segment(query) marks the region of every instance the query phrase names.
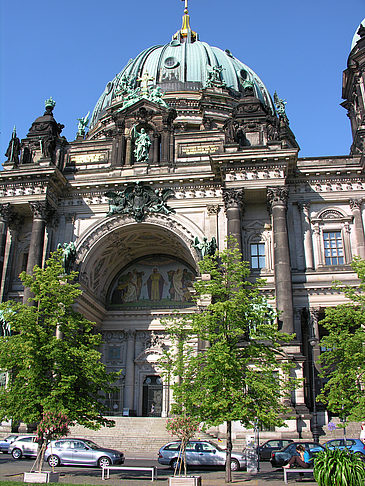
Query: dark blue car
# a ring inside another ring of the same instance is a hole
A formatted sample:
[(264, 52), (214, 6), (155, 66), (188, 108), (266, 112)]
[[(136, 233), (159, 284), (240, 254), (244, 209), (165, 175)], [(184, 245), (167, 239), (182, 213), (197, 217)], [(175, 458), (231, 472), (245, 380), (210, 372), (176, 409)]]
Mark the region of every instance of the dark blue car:
[(273, 452), (270, 460), (272, 467), (281, 467), (289, 462), (290, 458), (294, 455), (298, 455), (296, 450), (296, 446), (300, 444), (304, 446), (309, 453), (312, 459), (315, 455), (315, 454), (325, 449), (318, 443), (306, 441), (295, 441), (284, 448), (278, 451)]

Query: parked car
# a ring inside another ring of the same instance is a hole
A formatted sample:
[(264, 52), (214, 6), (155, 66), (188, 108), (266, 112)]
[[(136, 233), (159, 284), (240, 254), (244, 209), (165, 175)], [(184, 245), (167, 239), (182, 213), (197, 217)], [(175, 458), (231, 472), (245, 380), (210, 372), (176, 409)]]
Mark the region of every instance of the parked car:
[(342, 449), (346, 448), (353, 452), (358, 452), (362, 454), (365, 458), (365, 444), (359, 439), (350, 439), (346, 438), (346, 442), (345, 443), (345, 439), (336, 439), (330, 440), (323, 444), (324, 447), (331, 449), (338, 449), (336, 448)]
[(259, 455), (260, 461), (269, 461), (271, 457), (272, 452), (283, 448), (293, 442), (293, 440), (291, 439), (277, 439), (273, 440), (269, 440), (265, 442), (261, 445), (259, 447)]
[(20, 459), (23, 457), (36, 457), (37, 455), (38, 446), (37, 437), (34, 435), (29, 435), (27, 436), (20, 436), (15, 439), (9, 446), (8, 451), (14, 459)]
[(116, 450), (100, 447), (91, 440), (75, 438), (65, 438), (51, 441), (46, 450), (45, 455), (45, 459), (51, 467), (56, 467), (62, 464), (63, 465), (78, 465), (103, 467), (115, 464), (124, 464), (124, 454), (121, 452)]
[(316, 453), (317, 453), (324, 449), (324, 447), (318, 443), (302, 441), (295, 441), (290, 444), (282, 449), (281, 450), (272, 452), (270, 460), (272, 467), (280, 467), (288, 463), (290, 459), (293, 455), (298, 455), (295, 447), (299, 444), (303, 445), (308, 452), (309, 452), (311, 457), (314, 457)]
[(10, 445), (15, 439), (19, 437), (19, 434), (12, 434), (7, 437), (3, 439), (0, 439), (0, 452), (7, 453), (8, 453), (8, 449)]
[[(188, 442), (186, 449), (186, 458), (187, 466), (225, 466), (226, 462), (226, 450), (222, 449), (217, 445), (210, 441), (192, 440)], [(178, 459), (181, 442), (179, 441), (175, 441), (167, 444), (160, 448), (158, 456), (158, 461), (160, 464), (169, 466), (174, 469), (176, 466)], [(235, 471), (246, 468), (246, 458), (242, 453), (236, 452), (232, 452), (231, 457), (231, 470)]]

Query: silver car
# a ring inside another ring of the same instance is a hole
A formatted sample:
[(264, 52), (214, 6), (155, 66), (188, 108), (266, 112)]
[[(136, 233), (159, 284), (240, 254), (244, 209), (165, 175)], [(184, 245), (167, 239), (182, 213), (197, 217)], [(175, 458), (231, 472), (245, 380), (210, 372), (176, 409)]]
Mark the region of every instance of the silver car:
[(37, 436), (33, 435), (23, 436), (19, 437), (9, 445), (8, 452), (15, 459), (20, 459), (23, 457), (36, 457), (38, 448)]
[(119, 451), (111, 449), (103, 448), (99, 446), (90, 440), (74, 438), (65, 438), (62, 439), (51, 441), (46, 450), (45, 455), (45, 459), (51, 467), (56, 467), (62, 464), (63, 465), (78, 465), (103, 467), (115, 464), (124, 464), (124, 454)]
[(19, 434), (12, 434), (7, 437), (3, 439), (0, 439), (0, 452), (7, 453), (8, 453), (8, 449), (11, 443), (15, 441), (19, 436)]
[[(222, 449), (214, 443), (209, 441), (192, 440), (188, 442), (186, 449), (186, 458), (187, 466), (225, 466), (226, 462), (226, 450)], [(164, 445), (159, 451), (158, 458), (158, 462), (163, 465), (169, 465), (172, 469), (176, 467), (178, 460), (181, 441), (175, 441)], [(232, 452), (231, 455), (231, 470), (235, 471), (246, 468), (246, 458), (242, 453)]]

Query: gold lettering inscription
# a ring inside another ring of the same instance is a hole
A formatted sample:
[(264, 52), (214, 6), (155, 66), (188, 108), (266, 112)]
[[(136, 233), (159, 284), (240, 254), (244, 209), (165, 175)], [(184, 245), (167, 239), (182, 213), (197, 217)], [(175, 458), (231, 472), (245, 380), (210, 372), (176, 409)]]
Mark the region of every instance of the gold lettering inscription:
[(212, 154), (218, 152), (220, 148), (220, 145), (214, 144), (203, 144), (201, 145), (190, 145), (180, 146), (182, 155), (189, 155), (208, 154)]
[(70, 157), (70, 161), (76, 163), (86, 163), (104, 161), (108, 158), (107, 157), (106, 153), (94, 153), (92, 154), (85, 154), (71, 155)]

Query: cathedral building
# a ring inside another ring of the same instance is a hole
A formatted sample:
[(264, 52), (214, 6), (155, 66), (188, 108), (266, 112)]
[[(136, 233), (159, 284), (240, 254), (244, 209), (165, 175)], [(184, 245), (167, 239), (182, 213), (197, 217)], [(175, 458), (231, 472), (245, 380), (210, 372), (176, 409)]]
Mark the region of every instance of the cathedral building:
[[(76, 139), (69, 142), (62, 134), (63, 125), (56, 120), (57, 110), (53, 98), (46, 100), (44, 113), (33, 121), (27, 135), (20, 140), (14, 130), (0, 174), (0, 291), (2, 301), (27, 299), (18, 276), (24, 270), (31, 273), (35, 264), (42, 266), (49, 255), (60, 244), (74, 243), (76, 252), (73, 268), (79, 272), (79, 281), (83, 292), (77, 304), (80, 312), (96, 323), (103, 336), (102, 355), (108, 370), (123, 370), (114, 393), (108, 400), (111, 416), (168, 417), (171, 392), (162, 378), (158, 363), (167, 341), (162, 320), (176, 309), (192, 311), (193, 305), (189, 289), (198, 272), (198, 263), (203, 253), (216, 246), (222, 250), (228, 233), (236, 237), (244, 259), (250, 263), (252, 276), (267, 279), (263, 290), (269, 302), (280, 311), (279, 328), (297, 336), (286, 350), (294, 360), (296, 377), (304, 377), (303, 386), (292, 395), (293, 418), (288, 421), (291, 437), (309, 430), (313, 401), (319, 385), (312, 366), (319, 354), (320, 322), (326, 308), (344, 301), (344, 296), (331, 288), (334, 278), (350, 285), (358, 285), (357, 277), (350, 265), (354, 254), (365, 258), (364, 216), (365, 186), (365, 20), (357, 29), (343, 76), (342, 103), (350, 119), (353, 141), (350, 154), (331, 157), (298, 158), (299, 147), (285, 111), (285, 103), (275, 93), (271, 95), (255, 72), (229, 52), (207, 44), (191, 29), (189, 15), (185, 7), (182, 27), (167, 44), (148, 47), (122, 69), (106, 86), (91, 115), (80, 119)], [(318, 417), (319, 425), (325, 424), (326, 416), (324, 410)]]

